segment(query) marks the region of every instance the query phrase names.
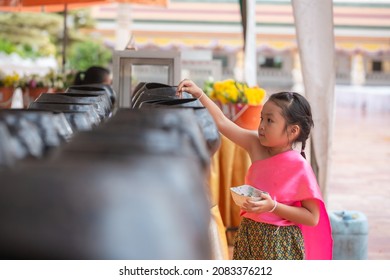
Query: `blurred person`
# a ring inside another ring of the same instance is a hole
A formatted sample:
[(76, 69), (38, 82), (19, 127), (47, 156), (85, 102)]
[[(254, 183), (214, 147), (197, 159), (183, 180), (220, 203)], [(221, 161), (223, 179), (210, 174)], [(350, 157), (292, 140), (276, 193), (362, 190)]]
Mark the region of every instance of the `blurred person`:
[(112, 81), (111, 73), (110, 70), (104, 67), (98, 66), (91, 66), (86, 70), (77, 72), (73, 84), (76, 85), (98, 84), (104, 84), (111, 85)]
[[(221, 110), (193, 81), (186, 79), (179, 83), (177, 90), (177, 95), (186, 92), (196, 98), (209, 110), (222, 134), (248, 152), (252, 163), (246, 174), (245, 183), (267, 193), (262, 193), (260, 198), (248, 198), (241, 208), (239, 213), (242, 217), (234, 242), (233, 259), (239, 260), (254, 259), (286, 260), (291, 259), (332, 259), (333, 242), (331, 232), (331, 226), (319, 186), (314, 173), (305, 155), (304, 151), (313, 123), (310, 105), (303, 96), (295, 92), (281, 92), (272, 94), (264, 105), (261, 114), (258, 131), (249, 130), (242, 128), (227, 118)], [(301, 143), (301, 152), (292, 149), (296, 143)]]

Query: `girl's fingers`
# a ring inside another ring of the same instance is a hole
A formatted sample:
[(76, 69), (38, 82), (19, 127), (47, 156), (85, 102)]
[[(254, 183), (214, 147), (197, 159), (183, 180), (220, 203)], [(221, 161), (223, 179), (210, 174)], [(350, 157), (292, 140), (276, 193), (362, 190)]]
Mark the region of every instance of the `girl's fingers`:
[(187, 88), (190, 86), (189, 81), (188, 79), (183, 79), (185, 80), (182, 80), (179, 84), (177, 88), (177, 92), (181, 92), (180, 93), (189, 89)]
[(268, 193), (264, 192), (263, 192), (259, 195), (264, 199), (270, 198), (270, 195)]

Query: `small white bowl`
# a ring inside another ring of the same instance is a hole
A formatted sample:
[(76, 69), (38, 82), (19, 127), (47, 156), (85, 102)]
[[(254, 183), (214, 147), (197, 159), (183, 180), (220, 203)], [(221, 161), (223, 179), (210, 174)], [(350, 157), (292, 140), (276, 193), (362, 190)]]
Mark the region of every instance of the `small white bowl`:
[(233, 199), (237, 206), (242, 207), (243, 203), (249, 198), (251, 198), (256, 201), (261, 200), (263, 199), (260, 196), (261, 193), (268, 193), (255, 188), (249, 185), (242, 185), (240, 186), (230, 188), (231, 194)]

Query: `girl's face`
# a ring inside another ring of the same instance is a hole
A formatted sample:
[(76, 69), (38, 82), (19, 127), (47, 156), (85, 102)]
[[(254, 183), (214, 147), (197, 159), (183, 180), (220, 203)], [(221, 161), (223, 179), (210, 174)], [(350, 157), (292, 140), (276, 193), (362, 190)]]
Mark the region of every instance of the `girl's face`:
[(261, 121), (258, 130), (259, 139), (261, 144), (266, 147), (272, 148), (283, 149), (290, 149), (291, 147), (290, 141), (286, 126), (286, 121), (282, 114), (282, 109), (275, 104), (275, 103), (271, 101), (267, 101), (264, 105), (261, 114)]

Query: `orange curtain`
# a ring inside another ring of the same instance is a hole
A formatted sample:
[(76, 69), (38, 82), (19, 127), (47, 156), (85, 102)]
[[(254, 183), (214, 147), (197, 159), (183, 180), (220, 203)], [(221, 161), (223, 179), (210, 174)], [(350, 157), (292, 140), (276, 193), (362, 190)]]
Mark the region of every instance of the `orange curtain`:
[(210, 186), (213, 202), (217, 204), (220, 212), (223, 224), (225, 228), (225, 233), (228, 244), (232, 244), (235, 231), (241, 220), (239, 213), (240, 209), (235, 204), (231, 197), (230, 191), (230, 187), (232, 187), (244, 184), (245, 180), (245, 175), (251, 163), (250, 157), (246, 151), (232, 142), (221, 134), (221, 145), (219, 149), (212, 158), (210, 181)]
[(144, 5), (164, 6), (165, 7), (169, 5), (169, 0), (0, 0), (0, 10), (5, 11), (17, 11), (36, 12), (41, 12), (44, 5), (44, 12), (59, 12), (64, 10), (64, 4), (68, 4), (68, 8), (75, 9), (89, 6), (106, 4), (119, 3), (139, 4)]
[(106, 2), (108, 1), (100, 0), (102, 1), (96, 0), (19, 0), (20, 4), (24, 6), (28, 6), (47, 5), (59, 5), (76, 3), (76, 4), (80, 3), (95, 2)]
[(47, 5), (69, 4), (74, 4), (92, 2), (96, 2), (127, 3), (135, 4), (150, 5), (159, 5), (165, 6), (168, 4), (169, 0), (99, 0), (46, 0), (25, 0), (13, 1), (8, 0), (7, 2), (18, 2), (23, 5), (26, 6)]
[(13, 0), (0, 0), (0, 10), (4, 11), (15, 12), (60, 12), (64, 11), (64, 4), (68, 4), (68, 8), (74, 9), (86, 7), (95, 5), (108, 4), (108, 0), (35, 0), (21, 0), (17, 1)]
[(169, 2), (169, 0), (108, 0), (112, 2), (123, 3), (129, 3), (145, 5), (160, 6), (164, 6), (164, 7), (168, 6)]

